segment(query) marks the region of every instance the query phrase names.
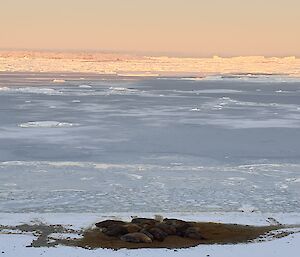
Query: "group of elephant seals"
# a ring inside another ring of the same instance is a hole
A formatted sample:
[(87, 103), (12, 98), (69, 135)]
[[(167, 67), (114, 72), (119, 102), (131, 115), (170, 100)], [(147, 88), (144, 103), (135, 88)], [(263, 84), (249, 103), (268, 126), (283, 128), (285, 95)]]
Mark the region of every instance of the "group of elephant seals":
[(176, 236), (195, 239), (200, 240), (206, 239), (201, 235), (201, 231), (196, 227), (194, 227), (192, 223), (177, 219), (167, 219), (159, 220), (147, 218), (133, 218), (131, 222), (127, 222), (116, 220), (107, 220), (94, 224), (106, 235), (111, 237), (115, 237), (125, 242), (136, 243), (151, 243), (155, 240), (161, 242), (165, 240), (169, 236)]

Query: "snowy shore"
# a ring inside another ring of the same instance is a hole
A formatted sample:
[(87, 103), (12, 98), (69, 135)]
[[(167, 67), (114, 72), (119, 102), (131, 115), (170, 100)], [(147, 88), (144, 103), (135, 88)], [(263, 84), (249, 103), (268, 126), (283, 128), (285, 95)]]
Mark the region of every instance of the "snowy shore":
[[(34, 237), (31, 233), (19, 234), (6, 234), (0, 233), (0, 251), (4, 252), (3, 256), (51, 256), (57, 255), (65, 257), (82, 256), (99, 256), (103, 255), (108, 256), (161, 256), (162, 254), (168, 256), (208, 256), (206, 255), (221, 257), (237, 256), (246, 257), (250, 256), (263, 257), (268, 256), (272, 257), (287, 256), (294, 257), (298, 256), (300, 239), (299, 229), (296, 229), (294, 234), (276, 240), (243, 244), (227, 245), (202, 245), (188, 249), (169, 250), (165, 249), (151, 249), (129, 250), (124, 249), (116, 251), (105, 249), (90, 250), (86, 249), (61, 246), (53, 248), (37, 248), (27, 247), (31, 242)], [(97, 221), (112, 218), (117, 218), (125, 220), (130, 219), (130, 213), (125, 213), (91, 214), (92, 213), (80, 214), (69, 213), (53, 214), (39, 214), (35, 213), (19, 214), (10, 214), (0, 213), (0, 224), (5, 225), (30, 224), (42, 222), (48, 224), (61, 224), (69, 228), (76, 229), (87, 228), (91, 226)], [(194, 214), (174, 213), (170, 213), (163, 216), (178, 218), (184, 218), (188, 220), (226, 222), (232, 222), (251, 225), (269, 225), (268, 218), (272, 217), (281, 223), (288, 225), (300, 224), (300, 215), (295, 213), (285, 214), (242, 213), (198, 213)], [(141, 213), (137, 216), (153, 217), (152, 213)], [(71, 234), (67, 236), (75, 236)]]

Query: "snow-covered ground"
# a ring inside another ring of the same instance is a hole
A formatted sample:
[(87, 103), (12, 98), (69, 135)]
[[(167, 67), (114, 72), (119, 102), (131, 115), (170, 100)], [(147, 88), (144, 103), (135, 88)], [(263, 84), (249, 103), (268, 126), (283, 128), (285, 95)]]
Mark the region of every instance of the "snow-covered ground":
[(25, 248), (32, 240), (32, 236), (26, 235), (19, 236), (17, 237), (13, 235), (0, 235), (0, 253), (2, 256), (17, 257), (34, 257), (38, 256), (51, 257), (55, 256), (68, 257), (76, 257), (115, 256), (113, 257), (126, 256), (132, 257), (136, 256), (143, 257), (164, 256), (197, 257), (201, 256), (228, 257), (236, 256), (241, 257), (280, 257), (284, 256), (293, 257), (297, 257), (299, 253), (300, 234), (296, 234), (285, 238), (279, 239), (275, 241), (253, 244), (229, 245), (221, 245), (201, 246), (189, 249), (175, 250), (152, 249), (128, 250), (120, 250), (116, 251), (104, 249), (94, 250), (88, 250), (80, 248), (62, 247), (62, 246), (54, 248)]
[[(211, 74), (225, 74), (230, 75), (234, 73), (252, 74), (252, 78), (262, 74), (270, 75), (274, 74), (287, 75), (293, 77), (295, 76), (300, 77), (300, 59), (293, 56), (280, 58), (274, 57), (252, 56), (225, 58), (217, 56), (210, 58), (186, 58), (159, 56), (132, 56), (119, 54), (83, 53), (66, 53), (44, 52), (6, 52), (0, 51), (0, 71), (16, 72), (75, 72), (111, 74), (115, 74), (119, 76), (139, 77), (172, 76), (176, 75), (183, 76), (205, 76)], [(64, 82), (64, 78), (54, 78), (52, 82), (59, 83)]]
[[(34, 237), (31, 233), (19, 234), (0, 234), (0, 252), (5, 256), (19, 257), (24, 256), (61, 256), (65, 257), (84, 256), (160, 256), (206, 256), (229, 257), (233, 256), (248, 257), (263, 257), (267, 256), (274, 257), (280, 257), (285, 256), (294, 257), (298, 256), (299, 252), (300, 234), (297, 228), (294, 234), (276, 240), (244, 244), (228, 245), (201, 245), (197, 247), (186, 249), (171, 250), (163, 249), (120, 250), (116, 251), (105, 249), (90, 250), (79, 248), (75, 248), (60, 246), (53, 248), (39, 248), (25, 247), (31, 244)], [(74, 229), (86, 228), (91, 226), (97, 221), (110, 218), (119, 218), (125, 220), (130, 220), (130, 213), (107, 213), (106, 215), (100, 214), (83, 213), (79, 214), (70, 213), (52, 214), (10, 214), (0, 213), (0, 223), (7, 225), (27, 224), (41, 222), (49, 224), (62, 224), (67, 227), (71, 227)], [(285, 224), (299, 224), (300, 219), (300, 215), (296, 213), (285, 214), (281, 213), (276, 214), (272, 213), (265, 214), (251, 213), (183, 213), (178, 212), (176, 213), (166, 213), (168, 217), (184, 218), (188, 220), (224, 222), (235, 222), (243, 224), (258, 225), (268, 225), (267, 219), (271, 217)], [(147, 217), (152, 217), (151, 213), (134, 213), (140, 216)], [(54, 235), (57, 237), (63, 237), (63, 235)]]
[[(53, 223), (89, 226), (99, 218), (112, 215), (126, 217), (140, 213), (169, 215), (198, 220), (207, 220), (249, 224), (265, 224), (267, 218), (271, 216), (283, 223), (299, 224), (300, 202), (300, 83), (297, 78), (275, 75), (212, 76), (204, 79), (188, 78), (175, 78), (121, 79), (117, 77), (104, 78), (95, 74), (1, 73), (0, 81), (0, 224), (27, 222), (33, 219)], [(33, 256), (37, 255), (90, 256), (113, 254), (117, 256), (177, 255), (182, 256), (276, 256), (294, 256), (299, 250), (299, 233), (270, 242), (242, 245), (204, 246), (176, 252), (167, 250), (144, 250), (111, 252), (107, 250), (92, 251), (61, 247), (53, 249), (41, 249), (23, 248), (31, 239), (30, 235), (15, 236), (11, 235), (0, 235), (0, 253), (3, 248), (4, 256)]]

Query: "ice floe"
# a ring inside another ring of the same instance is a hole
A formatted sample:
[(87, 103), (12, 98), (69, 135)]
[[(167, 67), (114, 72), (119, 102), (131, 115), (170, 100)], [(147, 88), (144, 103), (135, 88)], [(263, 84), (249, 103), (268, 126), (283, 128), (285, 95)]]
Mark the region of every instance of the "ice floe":
[(86, 89), (91, 88), (93, 87), (89, 85), (88, 85), (80, 85), (77, 87), (82, 88), (88, 88)]
[(58, 95), (62, 94), (59, 90), (51, 88), (42, 87), (38, 87), (32, 86), (34, 87), (4, 87), (0, 88), (0, 92), (3, 91), (3, 92), (12, 93), (20, 93), (37, 94), (56, 95)]
[(130, 88), (120, 87), (110, 87), (108, 91), (108, 94), (130, 94), (138, 92), (138, 90)]
[(208, 76), (202, 79), (202, 80), (213, 81), (239, 81), (255, 83), (261, 83), (265, 82), (274, 83), (297, 82), (300, 82), (300, 78), (298, 77), (290, 76), (287, 74), (282, 75), (280, 74), (253, 74), (249, 73), (251, 74), (221, 74)]
[(66, 81), (62, 79), (55, 79), (51, 82), (56, 83), (65, 83)]
[(80, 124), (74, 123), (63, 122), (53, 121), (31, 121), (33, 122), (28, 122), (19, 124), (18, 126), (22, 128), (54, 128), (71, 127), (77, 126)]

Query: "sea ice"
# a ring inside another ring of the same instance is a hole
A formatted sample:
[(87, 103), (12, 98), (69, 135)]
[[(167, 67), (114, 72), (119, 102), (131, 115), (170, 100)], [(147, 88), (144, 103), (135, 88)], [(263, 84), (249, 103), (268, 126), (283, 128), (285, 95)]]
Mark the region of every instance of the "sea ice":
[(80, 85), (77, 87), (82, 88), (93, 88), (89, 85)]
[(63, 122), (53, 121), (35, 121), (31, 122), (28, 122), (19, 124), (18, 126), (22, 128), (53, 128), (70, 127), (77, 126), (80, 124), (74, 123)]
[(61, 79), (55, 79), (54, 78), (53, 83), (65, 83), (65, 80)]

